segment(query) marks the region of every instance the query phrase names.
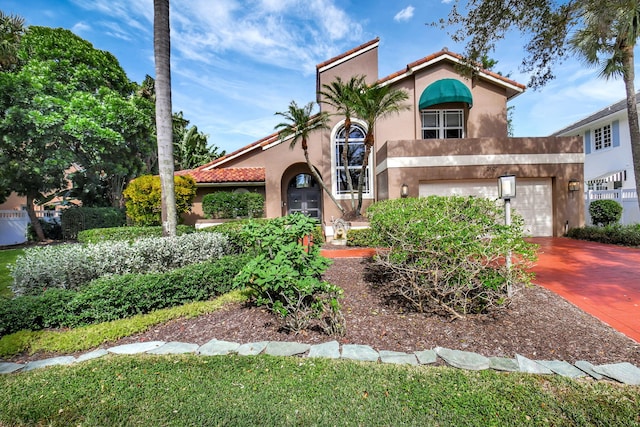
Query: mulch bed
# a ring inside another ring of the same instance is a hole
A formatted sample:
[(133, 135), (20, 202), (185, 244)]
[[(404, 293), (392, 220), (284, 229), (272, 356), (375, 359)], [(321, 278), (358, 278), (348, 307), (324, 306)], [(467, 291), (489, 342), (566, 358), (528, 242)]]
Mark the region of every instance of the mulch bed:
[[(528, 287), (516, 294), (509, 309), (490, 315), (472, 315), (463, 320), (457, 320), (411, 312), (387, 300), (380, 289), (364, 280), (366, 261), (359, 259), (336, 259), (325, 275), (326, 280), (343, 288), (345, 292), (341, 303), (346, 321), (346, 335), (335, 339), (344, 344), (367, 344), (378, 350), (389, 350), (409, 352), (440, 347), (476, 352), (486, 356), (514, 357), (517, 353), (529, 358), (541, 360), (556, 359), (572, 362), (584, 360), (597, 364), (627, 361), (640, 367), (640, 344), (622, 334), (553, 293), (539, 286)], [(194, 319), (173, 321), (140, 334), (104, 345), (109, 346), (146, 340), (178, 341), (202, 344), (214, 339), (244, 343), (258, 341), (294, 341), (312, 344), (334, 340), (319, 331), (305, 331), (296, 335), (283, 332), (278, 319), (263, 308), (258, 308), (245, 304), (233, 304), (218, 312)]]

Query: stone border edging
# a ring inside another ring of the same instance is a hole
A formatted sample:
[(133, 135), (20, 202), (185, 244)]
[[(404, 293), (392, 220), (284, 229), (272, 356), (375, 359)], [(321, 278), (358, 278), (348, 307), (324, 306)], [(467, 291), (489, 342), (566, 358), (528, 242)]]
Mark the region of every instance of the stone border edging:
[(214, 339), (201, 346), (191, 343), (155, 341), (135, 343), (94, 350), (78, 357), (62, 356), (30, 362), (24, 364), (5, 362), (0, 362), (0, 374), (18, 373), (56, 365), (70, 365), (101, 357), (110, 354), (154, 354), (158, 355), (179, 354), (194, 354), (206, 356), (237, 354), (243, 356), (265, 354), (276, 356), (300, 356), (310, 358), (318, 357), (390, 364), (427, 365), (435, 363), (439, 357), (450, 366), (467, 370), (481, 370), (492, 369), (497, 371), (516, 372), (544, 375), (558, 375), (570, 378), (590, 377), (596, 380), (613, 380), (628, 385), (640, 385), (640, 369), (629, 362), (598, 365), (594, 365), (586, 361), (579, 361), (574, 364), (557, 360), (533, 360), (517, 354), (515, 359), (500, 357), (486, 357), (476, 353), (437, 347), (433, 349), (408, 353), (383, 350), (377, 351), (368, 345), (340, 344), (335, 340), (315, 345), (294, 342), (266, 341), (242, 344)]

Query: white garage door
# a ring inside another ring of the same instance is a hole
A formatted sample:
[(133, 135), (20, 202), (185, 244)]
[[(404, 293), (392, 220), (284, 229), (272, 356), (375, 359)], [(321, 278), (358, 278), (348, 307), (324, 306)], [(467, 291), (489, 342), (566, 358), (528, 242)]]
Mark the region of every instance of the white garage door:
[[(552, 195), (551, 179), (517, 179), (516, 197), (511, 200), (512, 210), (516, 211), (525, 219), (525, 234), (535, 236), (552, 236), (553, 232)], [(497, 184), (497, 180), (441, 181), (424, 182), (419, 185), (419, 196), (437, 195), (446, 196), (451, 195), (484, 197), (494, 199), (498, 197)]]

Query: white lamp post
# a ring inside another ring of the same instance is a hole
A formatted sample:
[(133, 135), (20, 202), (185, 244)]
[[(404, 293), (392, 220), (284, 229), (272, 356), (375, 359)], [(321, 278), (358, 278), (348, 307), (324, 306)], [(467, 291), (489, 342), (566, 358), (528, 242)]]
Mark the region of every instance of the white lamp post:
[[(510, 199), (516, 197), (516, 179), (515, 175), (503, 175), (498, 178), (498, 197), (504, 200), (505, 210), (505, 226), (511, 226), (511, 212)], [(512, 288), (510, 276), (511, 264), (511, 250), (508, 250), (506, 258), (506, 265), (508, 277), (507, 284), (508, 297), (512, 297)]]

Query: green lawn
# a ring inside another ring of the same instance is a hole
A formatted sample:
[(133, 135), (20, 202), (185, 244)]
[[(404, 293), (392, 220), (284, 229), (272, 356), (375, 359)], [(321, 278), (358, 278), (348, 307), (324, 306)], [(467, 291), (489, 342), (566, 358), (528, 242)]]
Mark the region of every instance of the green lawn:
[(16, 258), (23, 253), (23, 249), (9, 249), (5, 250), (0, 250), (0, 297), (11, 298), (13, 295), (9, 287), (11, 286), (13, 279), (10, 275), (7, 266), (15, 262)]
[(401, 425), (438, 426), (495, 426), (534, 425), (572, 426), (595, 425), (638, 426), (640, 409), (640, 387), (622, 386), (606, 382), (574, 381), (555, 376), (537, 376), (517, 373), (473, 372), (441, 367), (416, 367), (362, 363), (341, 360), (229, 356), (206, 357), (192, 356), (145, 356), (112, 356), (68, 367), (56, 367), (0, 377), (0, 425), (108, 426), (151, 425), (184, 426), (226, 425), (230, 426), (283, 425), (397, 426)]

